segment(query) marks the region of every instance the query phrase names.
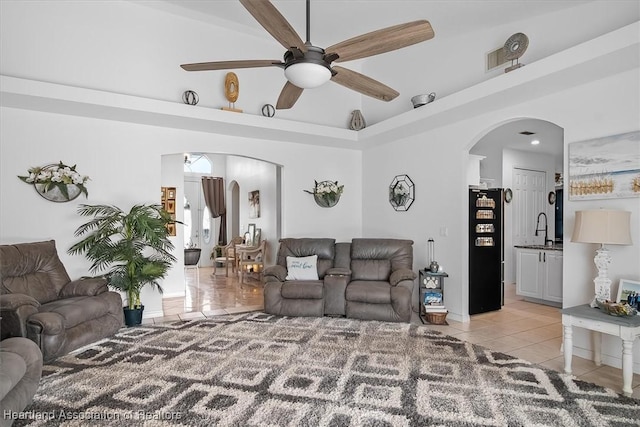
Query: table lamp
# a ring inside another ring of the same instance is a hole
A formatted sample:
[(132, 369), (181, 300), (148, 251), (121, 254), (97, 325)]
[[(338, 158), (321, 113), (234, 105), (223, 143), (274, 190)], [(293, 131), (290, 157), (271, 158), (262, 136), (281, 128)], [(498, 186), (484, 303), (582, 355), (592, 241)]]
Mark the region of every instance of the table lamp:
[(591, 304), (592, 308), (597, 306), (596, 300), (600, 301), (611, 300), (611, 280), (608, 276), (608, 267), (611, 262), (609, 252), (605, 245), (609, 244), (624, 245), (632, 245), (630, 230), (630, 218), (631, 212), (626, 211), (597, 209), (593, 210), (575, 211), (575, 223), (571, 242), (596, 243), (601, 245), (595, 254), (594, 262), (598, 270), (598, 276), (594, 279), (595, 289), (595, 297)]

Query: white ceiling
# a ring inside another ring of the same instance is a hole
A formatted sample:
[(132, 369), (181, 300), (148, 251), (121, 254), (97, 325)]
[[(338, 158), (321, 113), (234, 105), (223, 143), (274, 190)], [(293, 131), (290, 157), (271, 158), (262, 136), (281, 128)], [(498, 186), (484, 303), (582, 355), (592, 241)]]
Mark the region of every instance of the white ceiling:
[[(311, 41), (315, 46), (325, 47), (358, 35), (390, 26), (420, 19), (426, 19), (431, 23), (437, 37), (448, 37), (484, 29), (503, 24), (553, 12), (566, 8), (577, 6), (592, 0), (376, 0), (311, 0)], [(224, 26), (262, 37), (270, 37), (237, 0), (163, 0), (165, 10), (214, 24)], [(272, 0), (273, 4), (290, 23), (304, 41), (306, 37), (306, 0)], [(216, 60), (216, 58), (204, 58), (209, 51), (203, 51), (203, 61)]]
[[(587, 3), (593, 0), (393, 0), (311, 0), (311, 41), (314, 45), (325, 47), (358, 35), (397, 24), (426, 18), (431, 24), (437, 37), (451, 37), (470, 32), (477, 32), (509, 22), (522, 20)], [(155, 4), (166, 11), (261, 38), (271, 37), (255, 20), (237, 0), (163, 0)], [(505, 125), (487, 134), (472, 151), (477, 152), (491, 145), (500, 144), (507, 148), (547, 153), (562, 158), (563, 142), (562, 129), (548, 122), (537, 120), (522, 120)], [(296, 30), (302, 39), (306, 38), (306, 0), (272, 0), (274, 5)], [(202, 61), (228, 60), (232, 58), (215, 58), (208, 45), (203, 51)], [(518, 133), (525, 130), (536, 132), (533, 136), (523, 136)], [(534, 136), (541, 141), (540, 146), (529, 145)], [(240, 51), (237, 59), (248, 59)], [(274, 45), (279, 47), (279, 43), (273, 40)]]

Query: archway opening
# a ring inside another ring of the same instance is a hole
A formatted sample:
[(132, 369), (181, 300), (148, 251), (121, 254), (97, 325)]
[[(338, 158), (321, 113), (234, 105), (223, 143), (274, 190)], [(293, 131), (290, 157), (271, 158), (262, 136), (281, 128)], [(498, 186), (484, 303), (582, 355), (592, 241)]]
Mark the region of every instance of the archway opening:
[[(500, 286), (503, 299), (505, 289), (532, 301), (561, 306), (562, 272), (561, 260), (559, 268), (559, 283), (555, 283), (556, 292), (544, 292), (539, 288), (535, 297), (525, 295), (528, 291), (518, 294), (518, 246), (544, 245), (546, 239), (560, 247), (563, 237), (563, 220), (564, 132), (562, 128), (548, 121), (530, 118), (518, 118), (492, 127), (469, 148), (468, 182), (471, 188), (482, 190), (494, 188), (499, 190), (499, 206), (502, 210), (501, 229), (493, 236), (502, 249), (500, 259), (483, 260), (482, 262), (499, 262), (501, 266), (498, 280), (491, 286)], [(472, 224), (477, 213), (469, 206), (468, 244), (469, 248), (469, 296), (471, 300), (476, 285), (472, 266), (479, 251), (476, 245), (485, 241), (481, 239), (486, 236), (478, 234)], [(482, 220), (477, 222), (478, 230), (483, 230)]]

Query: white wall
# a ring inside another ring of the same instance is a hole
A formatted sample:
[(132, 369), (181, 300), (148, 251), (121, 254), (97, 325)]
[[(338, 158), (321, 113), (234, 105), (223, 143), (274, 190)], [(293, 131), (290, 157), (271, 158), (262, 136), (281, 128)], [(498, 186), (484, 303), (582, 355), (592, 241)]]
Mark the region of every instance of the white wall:
[[(163, 183), (182, 188), (182, 152), (212, 152), (258, 158), (283, 166), (283, 236), (331, 235), (341, 239), (361, 236), (361, 155), (359, 151), (232, 137), (221, 135), (30, 111), (1, 107), (0, 112), (0, 184), (0, 242), (7, 243), (55, 239), (62, 260), (72, 278), (86, 275), (89, 264), (83, 257), (66, 255), (66, 251), (75, 241), (73, 231), (85, 221), (75, 213), (79, 203), (113, 204), (126, 210), (136, 203), (159, 203), (159, 189)], [(24, 175), (29, 167), (61, 161), (77, 165), (78, 171), (91, 177), (88, 185), (89, 199), (82, 196), (71, 203), (51, 203), (38, 196), (34, 190), (18, 179), (17, 175)], [(330, 209), (319, 208), (310, 196), (301, 190), (312, 187), (314, 179), (337, 179), (345, 185), (345, 193), (337, 207)], [(162, 285), (168, 294), (184, 291), (184, 273), (182, 267), (182, 232), (179, 226), (175, 242), (179, 262)], [(149, 290), (142, 295), (147, 316), (161, 311), (161, 296)], [(181, 206), (179, 202), (177, 216), (181, 218)], [(182, 196), (179, 190), (177, 195), (180, 201)]]
[[(370, 125), (412, 109), (411, 96), (436, 92), (436, 100), (488, 79), (503, 75), (506, 65), (490, 72), (485, 72), (485, 57), (487, 53), (503, 46), (508, 37), (521, 31), (529, 37), (529, 46), (519, 62), (529, 64), (573, 46), (634, 22), (640, 19), (640, 4), (636, 1), (620, 1), (598, 0), (549, 14), (535, 16), (522, 21), (506, 22), (481, 33), (466, 33), (464, 27), (460, 29), (460, 35), (456, 37), (439, 37), (439, 21), (430, 19), (427, 7), (424, 16), (415, 18), (429, 18), (435, 33), (434, 39), (408, 48), (369, 58), (363, 64), (362, 71), (399, 91), (401, 95), (395, 100), (386, 104), (363, 96), (362, 111)], [(419, 108), (431, 108), (427, 105)]]
[[(638, 68), (604, 79), (478, 116), (468, 118), (452, 125), (437, 128), (425, 133), (364, 151), (363, 161), (364, 186), (363, 199), (363, 235), (368, 236), (384, 234), (416, 240), (414, 269), (422, 268), (426, 261), (426, 238), (435, 236), (438, 261), (450, 275), (446, 282), (445, 299), (453, 319), (465, 319), (468, 312), (468, 233), (467, 226), (468, 220), (466, 175), (468, 150), (489, 131), (498, 125), (517, 118), (526, 117), (547, 120), (565, 129), (565, 160), (567, 144), (575, 141), (638, 130), (640, 78)], [(620, 278), (640, 279), (640, 243), (640, 231), (638, 227), (640, 214), (640, 202), (637, 198), (580, 202), (565, 201), (564, 216), (565, 235), (564, 256), (564, 306), (571, 306), (588, 302), (593, 296), (593, 278), (596, 274), (592, 259), (594, 246), (569, 243), (575, 210), (602, 207), (631, 210), (632, 214), (632, 234), (635, 245), (612, 248), (613, 262), (609, 272), (615, 283)], [(400, 173), (409, 174), (416, 184), (416, 200), (408, 212), (393, 212), (387, 201), (386, 190), (393, 176)], [(608, 363), (617, 364), (620, 359), (619, 345), (611, 342), (607, 350), (612, 358)], [(577, 331), (576, 346), (588, 352), (591, 347), (586, 336)], [(635, 371), (640, 372), (640, 349), (634, 351)], [(440, 230), (448, 230), (448, 236), (440, 236)]]

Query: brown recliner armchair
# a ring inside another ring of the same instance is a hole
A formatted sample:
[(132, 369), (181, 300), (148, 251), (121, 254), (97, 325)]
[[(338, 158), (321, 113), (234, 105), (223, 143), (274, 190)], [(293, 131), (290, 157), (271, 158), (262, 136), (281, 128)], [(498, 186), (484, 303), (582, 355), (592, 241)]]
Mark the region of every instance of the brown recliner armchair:
[(371, 239), (361, 238), (352, 240), (351, 247), (351, 280), (347, 286), (345, 295), (346, 303), (346, 316), (352, 318), (401, 322), (410, 322), (412, 310), (412, 299), (416, 274), (412, 271), (413, 257), (413, 241), (397, 239)]
[(34, 342), (26, 338), (15, 337), (0, 341), (0, 408), (2, 408), (0, 415), (0, 427), (9, 427), (13, 422), (13, 416), (23, 410), (32, 400), (37, 390), (42, 372), (42, 353)]
[(123, 325), (123, 313), (121, 294), (108, 290), (106, 279), (100, 278), (88, 278), (71, 281), (57, 254), (55, 241), (50, 241), (9, 245), (0, 245), (0, 315), (2, 319), (1, 338), (12, 337), (27, 337), (36, 343), (42, 352), (44, 361), (50, 361), (71, 351), (112, 335)]

